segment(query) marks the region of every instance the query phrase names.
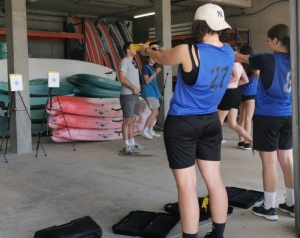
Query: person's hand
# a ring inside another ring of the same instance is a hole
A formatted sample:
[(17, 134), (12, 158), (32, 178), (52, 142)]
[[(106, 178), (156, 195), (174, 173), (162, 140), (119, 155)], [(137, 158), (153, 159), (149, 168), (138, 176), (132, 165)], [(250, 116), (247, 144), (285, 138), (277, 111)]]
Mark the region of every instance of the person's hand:
[(159, 66), (158, 69), (157, 67), (155, 71), (157, 75), (159, 73), (161, 72), (161, 68)]
[(139, 94), (141, 90), (140, 86), (139, 88), (134, 88), (133, 93), (135, 94)]
[(149, 46), (145, 44), (141, 44), (141, 47), (140, 54), (144, 56), (148, 56), (147, 55), (145, 51), (147, 48), (151, 48)]
[(149, 46), (151, 50), (157, 50), (158, 51), (160, 46), (156, 44)]

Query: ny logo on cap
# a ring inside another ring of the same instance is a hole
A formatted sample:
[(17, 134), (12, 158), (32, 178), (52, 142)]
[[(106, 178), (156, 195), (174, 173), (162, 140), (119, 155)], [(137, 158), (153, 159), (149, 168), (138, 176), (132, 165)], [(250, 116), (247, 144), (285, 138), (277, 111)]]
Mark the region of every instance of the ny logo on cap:
[(218, 17), (224, 18), (223, 17), (223, 12), (219, 10), (218, 12), (217, 10)]

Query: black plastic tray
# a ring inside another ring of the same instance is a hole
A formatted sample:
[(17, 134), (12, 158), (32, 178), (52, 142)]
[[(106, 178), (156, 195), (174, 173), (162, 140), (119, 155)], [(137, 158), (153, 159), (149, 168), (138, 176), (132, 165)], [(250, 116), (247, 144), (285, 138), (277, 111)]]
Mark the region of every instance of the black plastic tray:
[[(165, 211), (166, 211), (172, 214), (180, 216), (179, 215), (179, 208), (178, 203), (169, 203), (164, 206)], [(201, 222), (209, 219), (211, 216), (209, 205), (208, 206), (207, 212), (202, 209), (200, 209), (200, 215), (199, 222)], [(199, 205), (200, 207), (203, 201), (204, 197), (198, 197)], [(229, 205), (227, 214), (231, 214), (233, 211), (233, 207), (230, 207)]]
[(132, 211), (124, 218), (119, 222), (112, 227), (114, 233), (116, 234), (132, 236), (137, 236), (151, 238), (165, 238), (173, 227), (177, 224), (180, 219), (178, 215), (176, 215), (165, 213), (158, 213), (142, 211)]
[(67, 238), (65, 237), (72, 238), (101, 238), (102, 236), (102, 230), (100, 226), (89, 216), (84, 217), (73, 220), (69, 223), (58, 226), (54, 226), (41, 230), (37, 231), (34, 236), (36, 238)]
[(238, 207), (242, 208), (247, 209), (252, 206), (257, 202), (259, 202), (263, 200), (264, 198), (264, 193), (259, 191), (242, 189), (243, 188), (231, 187), (226, 187), (227, 195), (228, 193), (229, 205), (232, 206)]

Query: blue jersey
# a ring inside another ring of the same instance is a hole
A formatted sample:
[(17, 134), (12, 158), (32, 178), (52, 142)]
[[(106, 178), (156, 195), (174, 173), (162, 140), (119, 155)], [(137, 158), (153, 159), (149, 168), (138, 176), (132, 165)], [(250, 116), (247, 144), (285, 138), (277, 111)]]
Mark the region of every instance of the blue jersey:
[(258, 79), (256, 75), (253, 75), (248, 78), (249, 82), (246, 84), (239, 86), (239, 88), (241, 95), (249, 96), (254, 95), (258, 94), (257, 93), (257, 89)]
[(182, 66), (179, 64), (178, 71), (178, 77), (174, 93), (170, 103), (170, 108), (168, 114), (173, 115), (199, 115), (212, 113), (217, 111), (216, 107), (220, 102), (224, 94), (229, 83), (232, 72), (234, 61), (234, 53), (232, 49), (229, 45), (225, 44), (221, 47), (217, 47), (209, 44), (201, 43), (196, 45), (199, 50), (199, 69), (197, 81), (194, 85), (189, 85), (185, 84), (182, 78)]
[[(150, 81), (147, 85), (143, 77), (142, 82), (142, 90), (141, 97), (145, 98), (146, 97), (150, 97), (161, 98), (161, 94), (157, 85), (156, 76)], [(155, 73), (155, 70), (153, 66), (148, 65), (144, 65), (142, 69), (142, 75), (148, 75), (149, 77)]]
[[(274, 53), (273, 56), (275, 60), (275, 63), (273, 80), (270, 87), (266, 89), (264, 87), (261, 80), (259, 80), (257, 90), (257, 94), (254, 114), (258, 115), (271, 116), (291, 116), (292, 114), (291, 86), (291, 63), (289, 54), (279, 53)], [(261, 66), (261, 70), (264, 70), (264, 67), (269, 67), (269, 65)], [(255, 59), (255, 55), (251, 55), (250, 57)]]

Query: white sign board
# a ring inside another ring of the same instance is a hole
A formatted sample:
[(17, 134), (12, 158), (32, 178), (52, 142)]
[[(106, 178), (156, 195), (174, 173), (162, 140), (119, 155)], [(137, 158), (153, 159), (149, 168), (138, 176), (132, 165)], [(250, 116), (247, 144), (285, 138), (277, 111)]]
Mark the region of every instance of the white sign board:
[(59, 88), (60, 86), (59, 72), (55, 71), (48, 71), (48, 87), (51, 88)]
[(10, 87), (11, 91), (22, 91), (23, 89), (22, 75), (20, 74), (9, 74), (9, 79)]

